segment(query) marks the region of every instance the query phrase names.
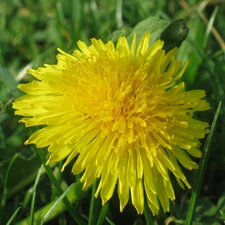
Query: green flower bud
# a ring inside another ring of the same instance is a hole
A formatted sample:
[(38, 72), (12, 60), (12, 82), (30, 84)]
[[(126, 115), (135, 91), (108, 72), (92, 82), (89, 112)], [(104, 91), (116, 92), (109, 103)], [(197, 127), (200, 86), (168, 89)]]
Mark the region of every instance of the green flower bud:
[(189, 30), (189, 29), (186, 25), (185, 21), (183, 19), (179, 19), (169, 24), (163, 31), (160, 36), (160, 39), (164, 41), (164, 45), (163, 49), (167, 52), (176, 47), (179, 47), (186, 38), (188, 34)]

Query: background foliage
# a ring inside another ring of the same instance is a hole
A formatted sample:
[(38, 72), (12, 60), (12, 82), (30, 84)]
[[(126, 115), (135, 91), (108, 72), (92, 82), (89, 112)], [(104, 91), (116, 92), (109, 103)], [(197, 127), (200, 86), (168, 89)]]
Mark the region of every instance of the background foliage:
[[(58, 224), (62, 225), (79, 224), (79, 217), (86, 224), (110, 224), (112, 220), (116, 225), (129, 224), (146, 224), (146, 217), (136, 214), (132, 206), (127, 205), (123, 213), (118, 212), (118, 201), (116, 196), (103, 208), (99, 199), (93, 201), (92, 189), (81, 192), (79, 183), (69, 186), (80, 178), (74, 177), (68, 168), (60, 174), (61, 163), (52, 166), (44, 169), (41, 165), (48, 153), (44, 150), (38, 150), (33, 146), (24, 146), (24, 142), (36, 128), (25, 129), (23, 124), (18, 123), (19, 117), (15, 115), (10, 103), (21, 94), (16, 88), (17, 84), (30, 81), (30, 76), (26, 74), (26, 68), (35, 68), (46, 63), (56, 63), (57, 46), (70, 53), (77, 47), (76, 42), (81, 39), (88, 44), (91, 37), (100, 38), (107, 41), (115, 30), (126, 27), (133, 27), (139, 22), (152, 15), (170, 22), (179, 18), (185, 19), (190, 30), (188, 37), (179, 50), (178, 57), (181, 61), (189, 60), (189, 66), (183, 78), (186, 83), (186, 89), (204, 89), (207, 93), (207, 101), (211, 104), (212, 110), (197, 115), (200, 119), (211, 123), (219, 102), (224, 101), (225, 83), (225, 4), (224, 0), (207, 0), (203, 1), (193, 0), (186, 1), (182, 0), (141, 0), (51, 0), (47, 1), (41, 0), (37, 2), (30, 0), (0, 0), (0, 7), (0, 202), (0, 224), (10, 224), (9, 219), (13, 220), (12, 224), (37, 224), (33, 216), (42, 209), (52, 203), (62, 204), (60, 213), (52, 207), (52, 219), (45, 224)], [(225, 107), (222, 105), (212, 144), (210, 157), (193, 224), (223, 224), (223, 215), (220, 211), (225, 212), (225, 156), (224, 152), (225, 140)], [(152, 217), (152, 224), (184, 224), (187, 209), (190, 198), (191, 190), (181, 190), (175, 187), (177, 198), (175, 204), (171, 204), (171, 212), (166, 214), (162, 212), (156, 217)], [(68, 199), (73, 199), (74, 204), (66, 203), (66, 211), (61, 199), (57, 200), (63, 192), (68, 194)], [(185, 171), (192, 185), (193, 184), (195, 171)], [(29, 220), (22, 220), (30, 216)], [(106, 215), (110, 220), (105, 220)]]

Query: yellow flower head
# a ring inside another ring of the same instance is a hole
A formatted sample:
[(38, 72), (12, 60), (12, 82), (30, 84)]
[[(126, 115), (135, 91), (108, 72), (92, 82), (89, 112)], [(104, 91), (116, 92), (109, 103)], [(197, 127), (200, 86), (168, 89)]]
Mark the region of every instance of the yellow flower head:
[(180, 165), (190, 170), (198, 167), (191, 157), (201, 157), (200, 140), (208, 131), (208, 124), (193, 118), (193, 112), (208, 110), (210, 105), (203, 99), (205, 92), (201, 90), (184, 91), (184, 83), (176, 83), (186, 69), (187, 63), (182, 66), (175, 58), (176, 48), (167, 53), (162, 49), (164, 41), (158, 40), (149, 48), (150, 33), (146, 33), (143, 37), (138, 46), (136, 46), (136, 34), (130, 47), (125, 37), (120, 37), (115, 47), (111, 40), (105, 44), (100, 40), (92, 39), (92, 45), (86, 46), (84, 42), (78, 41), (79, 50), (75, 50), (72, 56), (59, 49), (58, 61), (57, 65), (48, 65), (44, 67), (27, 71), (37, 79), (27, 84), (20, 84), (19, 88), (27, 94), (14, 101), (13, 106), (16, 110), (16, 114), (24, 116), (21, 120), (27, 126), (46, 125), (31, 135), (25, 144), (34, 144), (39, 148), (48, 147), (48, 151), (51, 153), (47, 163), (57, 162), (67, 157), (63, 169), (73, 158), (77, 157), (72, 169), (74, 175), (83, 172), (81, 179), (85, 188), (91, 185), (99, 177), (100, 181), (95, 196), (100, 193), (103, 204), (111, 198), (117, 184), (121, 212), (131, 196), (131, 200), (138, 213), (143, 213), (145, 194), (147, 199), (147, 203), (154, 215), (158, 213), (161, 204), (164, 211), (169, 211), (169, 199), (174, 200), (175, 196), (169, 174), (173, 174), (182, 188), (184, 184), (190, 189), (189, 184), (181, 170)]

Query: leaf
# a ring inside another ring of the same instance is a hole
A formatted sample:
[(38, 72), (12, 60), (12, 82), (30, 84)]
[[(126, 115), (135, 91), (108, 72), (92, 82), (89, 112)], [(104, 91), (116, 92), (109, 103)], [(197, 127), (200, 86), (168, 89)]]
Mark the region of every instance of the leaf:
[(144, 34), (144, 33), (149, 32), (151, 33), (150, 46), (156, 41), (162, 32), (168, 24), (165, 20), (159, 19), (155, 17), (148, 17), (147, 19), (139, 23), (134, 27), (132, 31), (127, 38), (128, 39), (128, 43), (131, 43), (132, 40), (135, 32), (137, 35), (137, 43), (139, 43)]
[(217, 203), (217, 209), (220, 210), (225, 211), (225, 194), (224, 194), (221, 196), (220, 197)]
[(129, 44), (131, 44), (134, 34), (135, 32), (137, 36), (137, 43), (139, 43), (144, 34), (144, 33), (149, 32), (151, 33), (150, 46), (157, 40), (164, 29), (168, 24), (169, 23), (164, 20), (156, 18), (158, 17), (153, 17), (151, 16), (137, 24), (133, 29), (131, 28), (125, 28), (118, 30), (112, 34), (110, 39), (115, 42), (116, 42), (119, 37), (123, 36), (127, 38)]
[(210, 217), (214, 216), (217, 210), (216, 211), (216, 206), (208, 199), (200, 199), (199, 198), (198, 203), (196, 207), (196, 211), (195, 216), (197, 217), (208, 216), (212, 216)]
[(0, 65), (0, 76), (1, 76), (3, 81), (10, 90), (12, 90), (16, 89), (17, 85), (17, 84), (12, 74), (2, 65)]
[(220, 209), (220, 213), (223, 219), (225, 220), (225, 213), (221, 210)]

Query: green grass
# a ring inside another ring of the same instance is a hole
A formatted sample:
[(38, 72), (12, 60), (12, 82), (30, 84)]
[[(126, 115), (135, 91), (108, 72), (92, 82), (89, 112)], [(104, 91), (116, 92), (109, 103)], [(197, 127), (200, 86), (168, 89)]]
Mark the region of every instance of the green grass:
[[(193, 219), (193, 225), (215, 225), (224, 224), (225, 202), (225, 156), (224, 152), (225, 140), (225, 108), (224, 104), (225, 88), (225, 24), (224, 16), (225, 4), (223, 0), (203, 1), (191, 0), (187, 1), (141, 0), (104, 0), (100, 1), (92, 0), (42, 0), (37, 2), (30, 0), (1, 0), (0, 5), (0, 224), (37, 225), (35, 224), (64, 225), (76, 224), (87, 225), (113, 224), (117, 225), (132, 224), (139, 225), (143, 224), (154, 225), (169, 224), (173, 225), (184, 224), (189, 225)], [(16, 87), (18, 83), (24, 83), (30, 81), (30, 76), (26, 74), (26, 68), (36, 68), (46, 63), (55, 63), (58, 47), (70, 53), (77, 47), (77, 41), (81, 40), (89, 44), (92, 37), (100, 38), (106, 41), (112, 37), (112, 33), (120, 28), (130, 28), (150, 16), (154, 16), (164, 19), (168, 22), (181, 18), (185, 19), (190, 30), (188, 37), (179, 49), (177, 57), (182, 61), (189, 60), (189, 65), (182, 79), (186, 82), (186, 90), (197, 89), (205, 89), (207, 94), (207, 100), (213, 108), (209, 111), (197, 114), (200, 119), (211, 124), (215, 115), (217, 120), (210, 146), (207, 140), (204, 149), (207, 153), (203, 166), (203, 173), (199, 175), (196, 171), (184, 171), (193, 187), (193, 190), (181, 190), (175, 185), (176, 200), (175, 204), (171, 203), (171, 212), (167, 213), (160, 212), (158, 216), (153, 217), (149, 211), (145, 208), (145, 215), (137, 215), (130, 203), (125, 207), (124, 213), (120, 213), (118, 207), (118, 201), (116, 194), (103, 208), (100, 199), (92, 198), (96, 184), (90, 189), (83, 191), (79, 182), (79, 176), (73, 176), (70, 171), (70, 165), (62, 174), (60, 170), (62, 163), (46, 166), (41, 165), (46, 161), (47, 153), (46, 149), (37, 149), (33, 146), (24, 146), (24, 142), (36, 128), (25, 129), (23, 124), (18, 123), (19, 117), (14, 115), (11, 103), (17, 97), (22, 95)], [(220, 112), (216, 111), (221, 100), (222, 102)], [(196, 195), (195, 201), (190, 195)], [(188, 210), (189, 205), (194, 208)]]

